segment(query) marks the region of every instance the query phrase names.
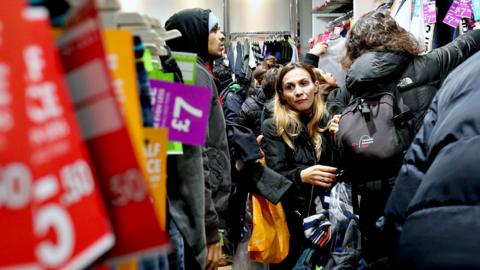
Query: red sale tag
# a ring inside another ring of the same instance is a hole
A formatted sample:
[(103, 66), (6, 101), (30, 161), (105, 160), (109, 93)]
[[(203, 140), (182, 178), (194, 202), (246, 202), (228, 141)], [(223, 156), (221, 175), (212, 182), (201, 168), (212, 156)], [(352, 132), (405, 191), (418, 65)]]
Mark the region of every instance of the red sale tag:
[(51, 34), (46, 9), (8, 10), (13, 16), (0, 12), (2, 31), (0, 35), (0, 102), (11, 117), (11, 129), (4, 128), (1, 137), (6, 144), (1, 148), (0, 200), (0, 268), (67, 269), (84, 269), (113, 246), (114, 239), (97, 185), (94, 173), (76, 122)]
[[(101, 31), (94, 0), (88, 0), (71, 13), (71, 18), (67, 19), (70, 26), (58, 42), (63, 62), (67, 72), (67, 79), (83, 135), (87, 141), (87, 145), (100, 180), (102, 191), (107, 202), (108, 208), (116, 238), (115, 247), (106, 255), (107, 259), (135, 254), (146, 251), (153, 251), (163, 248), (168, 241), (166, 234), (162, 231), (142, 173), (142, 169), (135, 154), (132, 141), (119, 108), (119, 104), (113, 88), (113, 84), (107, 64), (102, 39)], [(134, 48), (124, 48), (130, 50)]]
[(205, 144), (208, 121), (208, 117), (210, 108), (212, 91), (208, 88), (202, 87), (185, 85), (180, 83), (172, 83), (154, 80), (150, 80), (150, 85), (155, 98), (153, 106), (154, 121), (156, 127), (164, 127), (169, 129), (168, 134), (168, 139), (188, 144), (203, 146)]

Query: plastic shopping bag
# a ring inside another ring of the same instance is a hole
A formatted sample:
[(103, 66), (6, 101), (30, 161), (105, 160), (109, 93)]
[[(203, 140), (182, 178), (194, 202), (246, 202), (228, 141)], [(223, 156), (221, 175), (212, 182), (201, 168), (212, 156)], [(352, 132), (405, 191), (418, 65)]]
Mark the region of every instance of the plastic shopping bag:
[(248, 249), (251, 259), (257, 262), (266, 263), (279, 263), (288, 255), (289, 247), (289, 234), (285, 214), (280, 203), (274, 205), (261, 196), (253, 194), (252, 197), (253, 219), (253, 228), (251, 237), (248, 244)]

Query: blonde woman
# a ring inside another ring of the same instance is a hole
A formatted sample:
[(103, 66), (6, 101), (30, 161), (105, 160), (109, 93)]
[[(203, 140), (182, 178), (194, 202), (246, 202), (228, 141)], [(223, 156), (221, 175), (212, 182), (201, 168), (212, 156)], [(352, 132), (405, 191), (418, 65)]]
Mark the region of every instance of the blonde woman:
[(336, 176), (336, 168), (332, 166), (334, 162), (334, 156), (331, 132), (335, 133), (338, 128), (338, 117), (333, 121), (329, 121), (322, 97), (319, 92), (320, 85), (311, 67), (303, 64), (289, 64), (280, 71), (276, 84), (276, 92), (273, 117), (264, 121), (262, 128), (264, 139), (262, 145), (268, 166), (291, 180), (292, 184), (282, 199), (282, 204), (284, 208), (290, 233), (290, 251), (286, 259), (278, 265), (271, 265), (271, 269), (292, 269), (304, 248), (308, 245), (303, 233), (303, 218), (314, 213), (315, 207), (312, 201), (315, 196), (329, 188), (334, 184)]

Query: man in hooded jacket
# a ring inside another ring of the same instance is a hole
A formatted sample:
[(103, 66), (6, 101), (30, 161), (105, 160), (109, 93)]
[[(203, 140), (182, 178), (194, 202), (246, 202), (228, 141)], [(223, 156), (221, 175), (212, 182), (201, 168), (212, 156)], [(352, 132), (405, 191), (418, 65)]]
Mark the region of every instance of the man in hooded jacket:
[(212, 92), (211, 107), (209, 114), (209, 122), (206, 145), (201, 148), (185, 145), (183, 155), (169, 157), (168, 164), (168, 193), (170, 214), (183, 236), (185, 243), (185, 269), (214, 269), (217, 265), (221, 255), (221, 249), (219, 231), (222, 216), (226, 211), (231, 182), (230, 175), (230, 159), (228, 149), (224, 117), (217, 97), (218, 93), (209, 67), (212, 67), (212, 60), (221, 57), (224, 50), (224, 37), (218, 26), (218, 20), (210, 10), (195, 8), (181, 11), (170, 17), (164, 25), (167, 30), (177, 29), (182, 33), (182, 37), (167, 41), (167, 45), (174, 51), (197, 53), (196, 85), (210, 88)]

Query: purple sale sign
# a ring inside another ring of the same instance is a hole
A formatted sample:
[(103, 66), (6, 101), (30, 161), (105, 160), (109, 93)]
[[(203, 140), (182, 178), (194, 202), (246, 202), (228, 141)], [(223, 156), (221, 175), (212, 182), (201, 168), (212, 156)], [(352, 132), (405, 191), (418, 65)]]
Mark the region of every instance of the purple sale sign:
[(203, 87), (185, 85), (180, 83), (175, 83), (153, 80), (149, 80), (150, 85), (152, 90), (154, 123), (155, 127), (164, 127), (169, 129), (168, 134), (168, 139), (172, 141), (178, 141), (187, 144), (203, 146), (205, 142), (208, 123), (208, 118), (210, 109), (212, 92), (209, 88)]

